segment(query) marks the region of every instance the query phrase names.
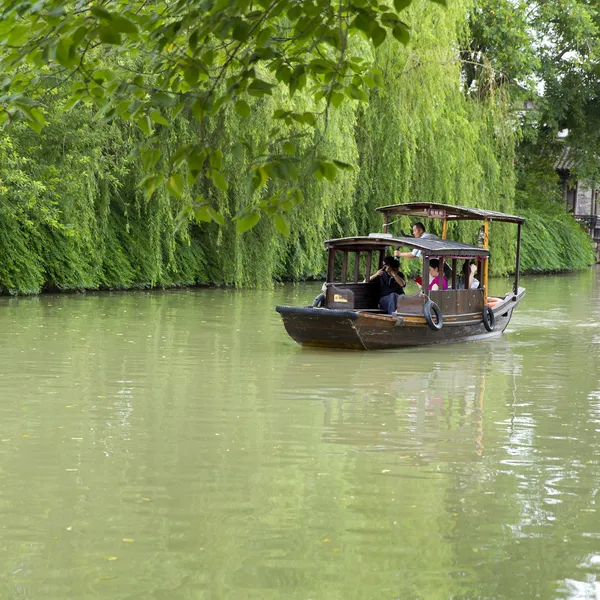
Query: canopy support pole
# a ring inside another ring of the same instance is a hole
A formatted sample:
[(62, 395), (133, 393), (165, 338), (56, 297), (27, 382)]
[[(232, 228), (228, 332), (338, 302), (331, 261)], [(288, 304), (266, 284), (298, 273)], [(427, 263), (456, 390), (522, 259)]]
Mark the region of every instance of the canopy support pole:
[(335, 259), (336, 250), (332, 248), (329, 248), (328, 255), (328, 266), (326, 282), (331, 284), (335, 279), (334, 275)]
[(383, 231), (384, 233), (388, 233), (388, 212), (384, 213), (384, 220)]
[(522, 224), (518, 222), (517, 235), (516, 263), (515, 273), (514, 288), (514, 294), (516, 297), (518, 293), (519, 283), (520, 260), (521, 240), (521, 232)]
[[(489, 293), (488, 289), (489, 271), (488, 273), (489, 265), (489, 257), (485, 257), (483, 261), (483, 282), (484, 296), (485, 304), (487, 304), (487, 298)], [(486, 218), (484, 222), (484, 228), (483, 247), (488, 250), (489, 246), (489, 219)]]
[(430, 256), (423, 256), (423, 261), (422, 280), (421, 289), (422, 293), (423, 293), (429, 297), (429, 268)]
[(443, 223), (442, 235), (442, 239), (445, 240), (447, 239), (447, 227), (448, 223), (446, 218), (444, 218)]

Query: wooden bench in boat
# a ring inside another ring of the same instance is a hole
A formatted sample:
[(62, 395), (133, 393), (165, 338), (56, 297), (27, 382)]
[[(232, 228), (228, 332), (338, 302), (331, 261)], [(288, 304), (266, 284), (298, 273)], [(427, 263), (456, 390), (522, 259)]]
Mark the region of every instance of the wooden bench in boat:
[(378, 296), (379, 285), (377, 281), (372, 282), (352, 283), (334, 284), (329, 282), (327, 285), (325, 307), (332, 309), (363, 310), (379, 311)]
[[(332, 309), (359, 310), (373, 312), (381, 312), (378, 303), (379, 286), (377, 281), (371, 282), (337, 284), (327, 283), (325, 307)], [(483, 291), (479, 289), (467, 290), (430, 291), (430, 299), (439, 306), (443, 316), (454, 316), (472, 314), (481, 314), (484, 304)], [(397, 307), (397, 312), (401, 314), (414, 315), (423, 315), (423, 308), (427, 298), (424, 294), (404, 295), (399, 296)]]

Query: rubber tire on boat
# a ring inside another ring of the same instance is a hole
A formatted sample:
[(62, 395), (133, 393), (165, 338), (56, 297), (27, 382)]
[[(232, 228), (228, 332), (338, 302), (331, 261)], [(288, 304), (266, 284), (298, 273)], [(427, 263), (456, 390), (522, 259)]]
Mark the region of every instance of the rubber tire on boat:
[[(428, 299), (424, 306), (424, 315), (427, 323), (430, 328), (435, 331), (439, 331), (443, 325), (443, 319), (441, 311), (436, 303)], [(434, 313), (437, 320), (435, 323), (432, 317), (432, 312)]]
[(496, 321), (494, 312), (489, 305), (485, 305), (482, 312), (482, 318), (485, 329), (489, 332), (492, 332), (495, 328)]
[(313, 301), (312, 303), (312, 307), (315, 308), (320, 308), (324, 306), (325, 298), (325, 294), (321, 293), (322, 294), (317, 295)]

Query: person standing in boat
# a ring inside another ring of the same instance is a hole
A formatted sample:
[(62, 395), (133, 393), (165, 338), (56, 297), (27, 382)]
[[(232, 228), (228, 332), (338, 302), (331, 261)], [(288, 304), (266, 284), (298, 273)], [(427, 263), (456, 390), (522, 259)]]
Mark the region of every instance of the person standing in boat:
[(404, 274), (399, 271), (399, 261), (391, 256), (386, 256), (383, 261), (383, 267), (370, 277), (370, 281), (379, 280), (379, 307), (388, 314), (393, 314), (396, 310), (398, 297), (404, 293), (404, 289), (406, 282)]
[[(426, 232), (425, 225), (421, 222), (416, 222), (412, 227), (413, 236), (416, 238), (420, 238), (427, 239), (425, 238), (439, 239), (436, 235)], [(422, 251), (418, 249), (414, 249), (409, 252), (401, 252), (398, 250), (394, 251), (394, 257), (399, 258), (407, 258), (411, 259), (416, 258), (422, 258)]]

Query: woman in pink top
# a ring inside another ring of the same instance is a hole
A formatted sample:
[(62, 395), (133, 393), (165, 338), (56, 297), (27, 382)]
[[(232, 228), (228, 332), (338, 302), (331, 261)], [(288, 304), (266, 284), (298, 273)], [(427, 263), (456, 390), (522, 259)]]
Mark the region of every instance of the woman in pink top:
[(430, 279), (429, 290), (433, 291), (443, 289), (441, 290), (446, 290), (448, 287), (447, 279), (442, 275), (440, 278), (440, 264), (438, 259), (431, 259), (429, 262), (429, 271)]

